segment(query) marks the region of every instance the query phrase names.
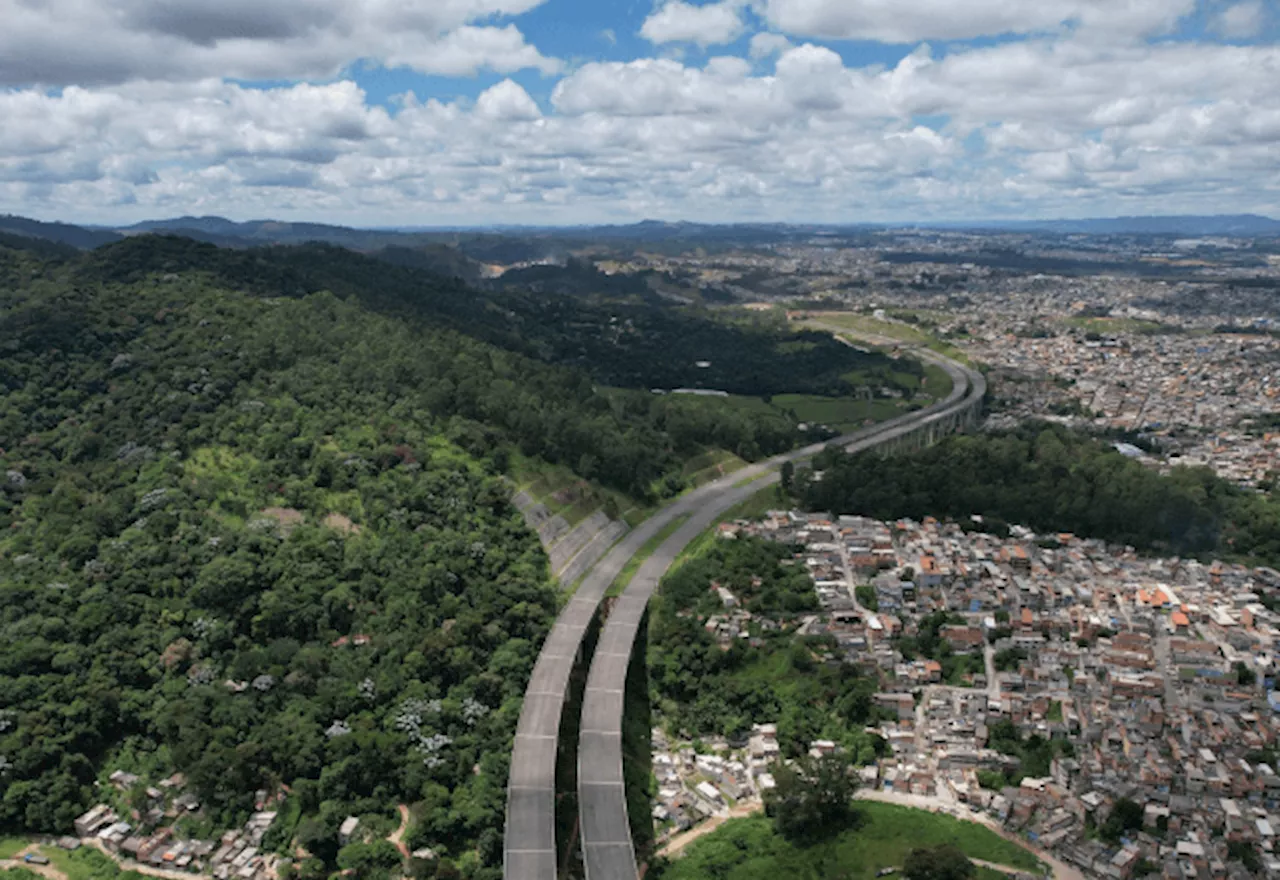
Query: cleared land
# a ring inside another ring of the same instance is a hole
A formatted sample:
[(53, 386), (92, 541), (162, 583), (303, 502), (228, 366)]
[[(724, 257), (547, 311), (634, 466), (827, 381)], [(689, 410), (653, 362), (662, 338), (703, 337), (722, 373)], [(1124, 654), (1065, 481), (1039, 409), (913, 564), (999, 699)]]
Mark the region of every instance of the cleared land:
[(28, 841), (22, 838), (0, 837), (0, 859), (11, 859), (28, 845)]
[(926, 347), (959, 362), (971, 365), (964, 352), (930, 334), (923, 329), (908, 323), (896, 321), (882, 321), (870, 316), (847, 312), (805, 312), (810, 317), (801, 324), (819, 329), (845, 328), (850, 330), (890, 337), (906, 343)]
[(872, 880), (880, 868), (899, 867), (912, 848), (953, 842), (971, 858), (1040, 874), (1040, 864), (1033, 854), (980, 825), (945, 815), (889, 804), (866, 802), (858, 804), (863, 823), (828, 841), (808, 847), (797, 847), (774, 832), (772, 821), (762, 815), (732, 820), (688, 846), (661, 876), (663, 880), (701, 880), (710, 876), (731, 880), (775, 880), (779, 877), (801, 880), (838, 876), (855, 880)]

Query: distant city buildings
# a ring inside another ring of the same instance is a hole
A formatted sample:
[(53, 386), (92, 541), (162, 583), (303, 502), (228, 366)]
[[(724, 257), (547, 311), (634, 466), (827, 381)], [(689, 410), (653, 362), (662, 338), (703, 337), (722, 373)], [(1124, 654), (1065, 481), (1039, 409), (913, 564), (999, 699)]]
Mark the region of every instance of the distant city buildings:
[[(1258, 852), (1265, 876), (1280, 877), (1276, 832), (1280, 825), (1280, 692), (1275, 691), (1280, 617), (1266, 605), (1280, 586), (1280, 571), (1215, 562), (1143, 557), (1128, 549), (1066, 534), (1037, 534), (1016, 526), (1006, 539), (934, 520), (883, 523), (859, 517), (775, 511), (762, 520), (721, 528), (722, 537), (752, 535), (799, 546), (795, 562), (809, 568), (823, 610), (792, 618), (732, 610), (707, 622), (720, 639), (750, 638), (761, 624), (834, 637), (840, 657), (880, 677), (878, 732), (890, 746), (889, 755), (863, 774), (877, 793), (998, 823), (1091, 876), (1127, 879), (1141, 867), (1167, 878), (1240, 877), (1237, 844)], [(760, 718), (745, 746), (709, 742), (710, 755), (701, 755), (655, 731), (656, 819), (665, 838), (761, 793), (778, 752), (774, 719)], [(979, 671), (961, 665), (958, 679), (944, 682), (942, 663), (901, 655), (895, 637), (915, 634), (924, 619), (938, 611), (951, 616), (939, 633), (953, 653), (973, 653)], [(1012, 776), (1021, 759), (1000, 750), (1002, 736), (1070, 744), (1047, 753), (1041, 776)], [(1119, 843), (1108, 843), (1095, 833), (1123, 799), (1143, 809), (1142, 828), (1127, 830)], [(859, 602), (858, 594), (877, 600), (874, 612)], [(835, 745), (815, 741), (815, 755)]]

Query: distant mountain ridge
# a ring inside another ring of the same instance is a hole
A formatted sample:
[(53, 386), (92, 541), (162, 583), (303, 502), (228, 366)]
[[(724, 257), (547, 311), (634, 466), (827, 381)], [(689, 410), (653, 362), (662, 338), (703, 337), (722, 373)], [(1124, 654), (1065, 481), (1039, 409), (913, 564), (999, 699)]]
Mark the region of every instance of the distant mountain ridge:
[[(87, 250), (140, 234), (155, 233), (179, 235), (223, 247), (241, 248), (321, 242), (369, 253), (395, 249), (398, 263), (412, 262), (423, 269), (438, 259), (441, 272), (471, 279), (478, 277), (478, 262), (513, 262), (536, 259), (571, 242), (689, 242), (748, 244), (801, 239), (856, 230), (861, 233), (904, 228), (1091, 235), (1208, 236), (1249, 237), (1280, 236), (1280, 220), (1256, 214), (1208, 215), (1126, 216), (1106, 218), (915, 223), (788, 224), (770, 222), (715, 224), (680, 221), (643, 220), (634, 224), (548, 227), (494, 227), (487, 229), (366, 229), (318, 223), (269, 220), (234, 221), (218, 216), (186, 216), (146, 221), (123, 227), (101, 227), (39, 221), (17, 216), (0, 215), (0, 233), (47, 241)], [(508, 243), (519, 240), (536, 245), (513, 252)], [(446, 255), (441, 247), (446, 245), (466, 253), (467, 257)]]
[(1280, 235), (1280, 220), (1256, 214), (1234, 215), (1196, 215), (1128, 216), (1095, 219), (995, 222), (988, 224), (974, 224), (972, 228), (1009, 229), (1099, 235), (1128, 234), (1194, 236), (1235, 236), (1246, 237)]
[(22, 237), (54, 242), (71, 246), (81, 250), (94, 248), (120, 240), (123, 236), (119, 233), (108, 229), (92, 229), (65, 223), (39, 221), (23, 217), (10, 215), (0, 215), (0, 232)]

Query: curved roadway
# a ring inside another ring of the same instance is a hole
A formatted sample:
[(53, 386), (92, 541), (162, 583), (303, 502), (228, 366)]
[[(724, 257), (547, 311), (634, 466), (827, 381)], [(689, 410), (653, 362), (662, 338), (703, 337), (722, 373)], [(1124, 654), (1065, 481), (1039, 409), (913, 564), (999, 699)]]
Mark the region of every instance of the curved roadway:
[[(638, 875), (630, 834), (622, 776), (621, 730), (624, 683), (631, 649), (648, 601), (663, 574), (684, 547), (728, 509), (779, 479), (777, 469), (785, 462), (811, 458), (832, 443), (863, 450), (963, 415), (965, 408), (979, 405), (986, 388), (982, 375), (931, 352), (920, 351), (917, 355), (943, 367), (951, 376), (954, 388), (946, 399), (927, 408), (830, 441), (816, 444), (752, 465), (679, 498), (628, 534), (588, 573), (560, 615), (543, 646), (528, 685), (516, 735), (510, 768), (504, 851), (505, 880), (555, 880), (557, 873), (555, 831), (555, 776), (559, 725), (570, 676), (584, 635), (603, 596), (631, 557), (674, 519), (690, 516), (640, 567), (612, 611), (595, 650), (582, 707), (578, 769), (582, 840), (588, 880), (634, 880)], [(734, 485), (761, 476), (747, 485)]]

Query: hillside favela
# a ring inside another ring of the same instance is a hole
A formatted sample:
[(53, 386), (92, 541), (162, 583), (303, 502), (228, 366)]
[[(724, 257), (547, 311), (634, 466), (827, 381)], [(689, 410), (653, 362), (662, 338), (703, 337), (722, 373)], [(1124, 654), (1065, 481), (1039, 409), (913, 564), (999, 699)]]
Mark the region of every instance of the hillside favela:
[(0, 880), (1280, 880), (1280, 5), (1272, 0), (177, 0), (0, 0)]

